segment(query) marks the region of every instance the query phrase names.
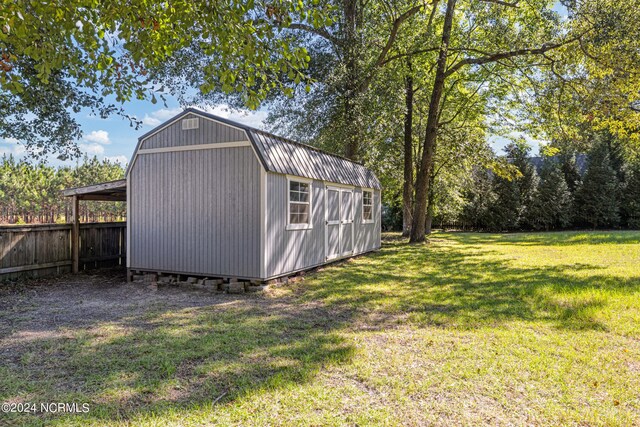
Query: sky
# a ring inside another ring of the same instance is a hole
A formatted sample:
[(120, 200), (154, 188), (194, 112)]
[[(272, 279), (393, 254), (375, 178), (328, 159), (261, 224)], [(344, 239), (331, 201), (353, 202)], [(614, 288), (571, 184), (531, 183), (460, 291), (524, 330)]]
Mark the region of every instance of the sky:
[[(143, 124), (139, 129), (131, 128), (127, 120), (115, 115), (105, 119), (99, 117), (91, 116), (87, 111), (83, 111), (75, 116), (83, 132), (83, 137), (78, 143), (80, 150), (90, 156), (96, 155), (101, 160), (105, 158), (121, 163), (123, 166), (129, 162), (137, 142), (137, 138), (145, 133), (176, 115), (182, 110), (178, 102), (174, 97), (167, 96), (166, 107), (160, 104), (154, 104), (149, 101), (141, 101), (137, 100), (125, 103), (123, 107), (126, 113), (142, 120)], [(245, 110), (241, 111), (232, 110), (223, 104), (213, 108), (204, 109), (210, 113), (237, 121), (256, 128), (264, 128), (263, 123), (269, 113), (266, 109), (254, 111)], [(25, 157), (25, 150), (16, 139), (0, 139), (0, 154), (12, 154), (18, 158)], [(509, 139), (496, 136), (489, 136), (489, 142), (496, 153), (502, 154), (505, 146), (509, 143)], [(534, 140), (526, 135), (519, 134), (513, 136), (523, 136), (532, 147), (531, 154), (538, 155), (541, 141)], [(75, 164), (76, 160), (63, 162), (51, 156), (46, 161), (56, 166)], [(556, 2), (553, 9), (566, 19), (567, 15), (567, 10), (560, 2)]]
[[(139, 100), (128, 102), (123, 105), (125, 112), (142, 120), (142, 126), (138, 129), (129, 126), (129, 122), (119, 116), (114, 115), (106, 119), (90, 115), (88, 111), (82, 111), (75, 116), (83, 131), (83, 138), (77, 142), (80, 150), (91, 157), (95, 155), (101, 160), (106, 158), (125, 166), (131, 158), (139, 137), (181, 112), (182, 109), (175, 98), (167, 97), (167, 106)], [(256, 128), (264, 128), (264, 122), (268, 114), (268, 110), (262, 109), (256, 111), (242, 110), (234, 110), (225, 105), (220, 105), (203, 109), (209, 113), (240, 122)], [(0, 139), (0, 154), (11, 154), (19, 158), (25, 157), (25, 150), (15, 139)], [(510, 141), (504, 137), (489, 137), (489, 142), (496, 153), (502, 154), (502, 150)], [(56, 166), (71, 165), (75, 164), (77, 160), (60, 161), (53, 156), (46, 159), (49, 164)], [(532, 147), (532, 155), (537, 155), (540, 142), (524, 136)]]
[[(142, 126), (138, 129), (129, 126), (129, 121), (116, 115), (104, 119), (90, 115), (90, 111), (82, 111), (74, 116), (80, 125), (83, 132), (83, 138), (77, 142), (81, 152), (85, 153), (91, 157), (95, 155), (101, 160), (107, 158), (125, 165), (129, 162), (139, 137), (182, 111), (181, 107), (175, 98), (167, 97), (167, 107), (160, 103), (154, 104), (149, 101), (141, 101), (137, 100), (125, 103), (122, 107), (126, 113), (142, 120)], [(223, 104), (214, 108), (204, 108), (205, 111), (258, 128), (264, 128), (263, 123), (267, 115), (267, 110), (252, 111), (246, 110), (239, 111), (230, 109)], [(0, 154), (11, 154), (19, 158), (25, 157), (25, 150), (16, 139), (0, 139)], [(63, 161), (57, 160), (53, 155), (45, 160), (53, 166), (71, 165), (75, 164), (76, 160)]]

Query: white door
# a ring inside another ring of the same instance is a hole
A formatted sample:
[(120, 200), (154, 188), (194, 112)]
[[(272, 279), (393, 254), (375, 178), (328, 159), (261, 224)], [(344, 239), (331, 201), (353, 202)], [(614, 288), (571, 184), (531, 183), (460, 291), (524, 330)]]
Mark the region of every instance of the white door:
[(326, 186), (326, 228), (325, 237), (326, 255), (327, 259), (333, 259), (353, 254), (354, 211), (353, 204), (353, 190), (338, 187)]

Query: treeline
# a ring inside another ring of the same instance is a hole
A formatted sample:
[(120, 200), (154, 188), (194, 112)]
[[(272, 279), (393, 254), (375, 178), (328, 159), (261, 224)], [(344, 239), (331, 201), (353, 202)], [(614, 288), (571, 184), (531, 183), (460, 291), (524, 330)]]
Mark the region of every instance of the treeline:
[[(62, 223), (71, 221), (72, 215), (71, 199), (61, 196), (60, 191), (67, 188), (89, 185), (124, 178), (124, 169), (120, 164), (107, 160), (98, 161), (97, 157), (90, 158), (86, 156), (74, 166), (55, 167), (41, 163), (35, 164), (25, 160), (17, 160), (12, 156), (4, 155), (0, 162), (0, 224)], [(126, 206), (124, 202), (103, 202), (87, 201), (80, 203), (80, 214), (82, 222), (114, 221), (123, 220), (126, 215)]]
[(501, 176), (484, 169), (475, 169), (472, 174), (471, 183), (463, 193), (464, 203), (456, 222), (463, 228), (487, 231), (551, 230), (571, 228), (640, 228), (640, 161), (626, 161), (620, 143), (606, 135), (597, 137), (586, 158), (586, 166), (583, 171), (577, 166), (575, 154), (562, 154), (544, 157), (539, 172), (530, 159), (528, 146), (521, 144), (511, 144), (506, 149), (509, 162), (515, 170), (515, 177)]

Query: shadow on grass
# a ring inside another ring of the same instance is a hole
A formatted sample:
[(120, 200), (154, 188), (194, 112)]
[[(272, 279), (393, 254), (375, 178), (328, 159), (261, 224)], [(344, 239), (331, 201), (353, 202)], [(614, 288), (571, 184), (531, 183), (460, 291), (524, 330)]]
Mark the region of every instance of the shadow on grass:
[(338, 331), (349, 318), (349, 313), (336, 310), (330, 312), (316, 304), (291, 305), (269, 298), (248, 296), (237, 298), (220, 295), (214, 305), (157, 306), (141, 315), (117, 317), (81, 327), (63, 327), (61, 335), (33, 340), (22, 345), (13, 364), (7, 367), (0, 367), (0, 401), (26, 401), (49, 402), (88, 402), (91, 406), (91, 413), (78, 415), (0, 415), (7, 422), (13, 422), (17, 425), (52, 425), (78, 422), (82, 425), (91, 421), (99, 425), (115, 422), (127, 422), (136, 425), (139, 420), (183, 410), (208, 409), (210, 414), (213, 407), (262, 390), (282, 389), (311, 380), (322, 367), (345, 363), (353, 357), (354, 348), (339, 335)]
[[(440, 233), (447, 235), (454, 235), (460, 242), (468, 243), (487, 244), (485, 243), (511, 245), (516, 244), (520, 246), (570, 246), (580, 244), (640, 244), (640, 232), (632, 230), (621, 230), (611, 231), (603, 230), (601, 231), (575, 231), (541, 232), (490, 233), (466, 232)], [(395, 239), (395, 237), (388, 236)]]
[(553, 322), (558, 328), (577, 329), (606, 329), (605, 325), (597, 320), (595, 314), (606, 306), (608, 295), (622, 292), (629, 294), (640, 292), (640, 273), (632, 277), (621, 278), (599, 273), (603, 266), (583, 263), (547, 266), (515, 266), (500, 252), (491, 249), (491, 245), (500, 244), (520, 245), (541, 244), (548, 239), (551, 244), (567, 245), (632, 242), (639, 241), (640, 233), (632, 232), (614, 236), (568, 233), (520, 234), (503, 235), (474, 233), (436, 234), (428, 244), (410, 245), (396, 235), (385, 235), (383, 250), (358, 260), (349, 260), (328, 271), (322, 271), (307, 284), (302, 299), (306, 301), (321, 301), (334, 306), (348, 306), (361, 311), (373, 310), (400, 315), (412, 321), (466, 328), (480, 327), (512, 320)]
[[(24, 343), (13, 355), (11, 364), (0, 365), (0, 401), (90, 402), (91, 413), (77, 416), (59, 414), (47, 416), (17, 415), (3, 416), (18, 425), (95, 424), (127, 423), (134, 426), (142, 420), (187, 412), (202, 412), (208, 418), (216, 415), (216, 405), (234, 401), (246, 395), (258, 396), (264, 390), (285, 390), (312, 380), (325, 367), (347, 363), (357, 355), (354, 345), (341, 332), (364, 326), (369, 329), (386, 327), (389, 322), (408, 321), (457, 328), (489, 327), (510, 321), (547, 322), (560, 328), (605, 330), (606, 325), (598, 321), (598, 313), (606, 308), (611, 293), (639, 293), (640, 276), (621, 278), (603, 275), (600, 266), (583, 263), (537, 267), (516, 266), (490, 246), (496, 244), (538, 244), (538, 237), (526, 235), (486, 235), (465, 233), (435, 236), (430, 245), (408, 245), (393, 236), (386, 240), (382, 251), (327, 267), (296, 287), (299, 291), (292, 297), (217, 296), (162, 305), (161, 300), (171, 293), (159, 291), (157, 301), (143, 305), (143, 310), (97, 315), (97, 307), (90, 306), (94, 321), (69, 323), (42, 328), (43, 336)], [(130, 288), (124, 285), (103, 296), (105, 300), (120, 295), (125, 304)], [(601, 238), (573, 236), (575, 243), (563, 242), (561, 235), (550, 239), (566, 245), (587, 241), (593, 243)], [(639, 234), (630, 234), (625, 242), (636, 241)], [(214, 424), (216, 420), (202, 419), (198, 424)], [(61, 315), (52, 309), (51, 316)]]

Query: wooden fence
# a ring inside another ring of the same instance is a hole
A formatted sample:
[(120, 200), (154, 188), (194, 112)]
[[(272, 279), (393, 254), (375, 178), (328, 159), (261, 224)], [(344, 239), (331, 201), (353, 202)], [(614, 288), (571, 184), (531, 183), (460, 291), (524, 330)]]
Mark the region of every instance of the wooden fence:
[[(0, 226), (0, 280), (15, 279), (25, 277), (39, 277), (70, 272), (72, 264), (71, 249), (71, 242), (72, 224), (46, 224), (44, 225), (9, 226)], [(111, 223), (88, 223), (80, 225), (79, 268), (85, 270), (93, 268), (117, 266), (126, 266), (126, 222), (113, 222)]]

